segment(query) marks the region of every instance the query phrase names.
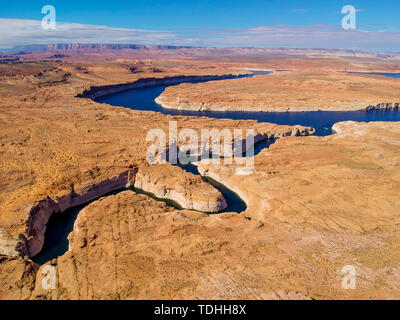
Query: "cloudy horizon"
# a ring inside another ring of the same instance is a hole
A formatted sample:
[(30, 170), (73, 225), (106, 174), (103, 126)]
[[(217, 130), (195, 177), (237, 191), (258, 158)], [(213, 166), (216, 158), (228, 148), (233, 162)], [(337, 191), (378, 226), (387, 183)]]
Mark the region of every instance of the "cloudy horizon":
[(314, 48), (337, 49), (383, 52), (400, 52), (400, 30), (395, 28), (391, 31), (383, 30), (364, 30), (360, 28), (355, 30), (345, 30), (338, 26), (320, 24), (312, 25), (283, 25), (262, 26), (251, 28), (178, 28), (170, 30), (154, 30), (108, 27), (108, 26), (74, 23), (57, 22), (56, 30), (43, 30), (40, 20), (18, 19), (8, 19), (0, 18), (0, 49), (10, 49), (16, 46), (47, 44), (71, 43), (100, 44), (132, 44), (155, 45), (191, 46), (206, 47), (258, 47), (271, 48), (275, 47), (292, 48)]

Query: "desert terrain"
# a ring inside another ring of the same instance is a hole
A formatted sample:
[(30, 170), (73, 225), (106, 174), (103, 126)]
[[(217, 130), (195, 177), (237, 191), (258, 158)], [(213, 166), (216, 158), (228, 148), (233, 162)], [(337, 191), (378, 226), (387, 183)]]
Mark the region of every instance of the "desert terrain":
[[(397, 198), (400, 187), (400, 126), (397, 122), (337, 123), (332, 136), (316, 137), (312, 128), (250, 121), (167, 115), (101, 104), (88, 98), (94, 92), (119, 90), (138, 82), (170, 81), (173, 77), (221, 77), (248, 73), (252, 70), (276, 70), (271, 76), (213, 81), (200, 84), (183, 84), (169, 88), (158, 98), (176, 102), (179, 97), (187, 99), (188, 104), (209, 103), (211, 108), (239, 104), (247, 109), (266, 108), (265, 100), (276, 110), (282, 108), (317, 110), (340, 108), (334, 100), (340, 95), (342, 110), (353, 110), (380, 103), (399, 103), (399, 81), (372, 75), (347, 74), (343, 72), (400, 72), (399, 55), (386, 55), (358, 52), (319, 50), (241, 49), (81, 46), (50, 46), (44, 51), (27, 51), (1, 56), (0, 68), (0, 299), (351, 299), (394, 299), (400, 297), (400, 203)], [(242, 213), (230, 212), (216, 213), (227, 205), (221, 193), (201, 178), (171, 164), (149, 165), (146, 159), (146, 133), (155, 127), (168, 131), (169, 121), (176, 121), (180, 129), (189, 128), (199, 131), (204, 128), (253, 129), (262, 139), (278, 138), (276, 142), (256, 155), (254, 175), (241, 176), (234, 175), (235, 165), (197, 163), (199, 172), (225, 185), (246, 202), (247, 209)], [(79, 215), (69, 236), (69, 251), (41, 266), (30, 259), (42, 250), (46, 226), (51, 216), (61, 214), (68, 208), (86, 203)], [(357, 289), (343, 290), (341, 268), (352, 264), (357, 270)], [(55, 289), (42, 289), (42, 271), (48, 265), (56, 267), (57, 285)], [(129, 187), (138, 187), (159, 197), (174, 199), (182, 208), (176, 208), (133, 191)]]
[(341, 111), (387, 109), (399, 108), (399, 97), (400, 83), (395, 79), (374, 75), (338, 72), (331, 72), (321, 73), (317, 71), (280, 71), (268, 76), (259, 75), (252, 78), (244, 78), (233, 81), (229, 80), (199, 84), (186, 83), (181, 85), (167, 88), (162, 95), (155, 100), (165, 108), (184, 110), (213, 111), (241, 111), (258, 112)]

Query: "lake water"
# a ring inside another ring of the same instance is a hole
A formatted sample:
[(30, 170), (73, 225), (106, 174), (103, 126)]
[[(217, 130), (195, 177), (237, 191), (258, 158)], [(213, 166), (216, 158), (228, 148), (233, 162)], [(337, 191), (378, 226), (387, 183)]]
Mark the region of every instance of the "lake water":
[[(75, 221), (80, 211), (89, 204), (83, 204), (69, 209), (61, 213), (55, 213), (50, 217), (45, 234), (45, 239), (43, 248), (39, 254), (32, 258), (33, 261), (39, 264), (43, 264), (46, 262), (58, 257), (68, 251), (69, 242), (67, 238), (70, 232), (72, 232)], [(149, 192), (146, 192), (140, 189), (132, 187), (132, 188), (115, 191), (109, 193), (103, 196), (115, 195), (126, 190), (131, 190), (137, 193), (146, 195), (158, 201), (163, 201), (168, 205), (178, 209), (182, 209), (178, 203), (169, 199), (164, 199), (158, 198), (153, 194)]]
[[(239, 120), (256, 120), (260, 122), (269, 122), (284, 125), (297, 125), (310, 126), (316, 129), (316, 135), (320, 136), (324, 136), (332, 134), (331, 128), (334, 123), (348, 120), (364, 122), (377, 121), (400, 121), (400, 113), (398, 110), (378, 111), (357, 111), (337, 112), (327, 111), (305, 112), (225, 112), (203, 111), (187, 111), (166, 109), (162, 107), (154, 101), (165, 89), (169, 85), (160, 85), (151, 87), (134, 89), (97, 98), (96, 102), (105, 103), (115, 106), (120, 106), (138, 110), (159, 112), (163, 114), (190, 116), (201, 116), (221, 119), (225, 118)], [(395, 78), (400, 78), (400, 74), (396, 73), (373, 73)], [(271, 72), (257, 72), (254, 74), (267, 74)], [(197, 81), (191, 83), (199, 83), (208, 81)]]
[[(33, 261), (41, 265), (64, 254), (68, 249), (69, 245), (68, 236), (73, 230), (73, 226), (80, 211), (89, 204), (85, 204), (76, 207), (70, 208), (64, 212), (54, 214), (50, 217), (45, 234), (45, 239), (43, 248), (40, 253), (32, 258)], [(237, 212), (239, 213), (246, 210), (246, 204), (237, 194), (218, 182), (208, 177), (202, 178), (221, 192), (229, 206), (222, 212)], [(172, 200), (158, 198), (152, 194), (136, 188), (129, 188), (139, 194), (144, 194), (158, 201), (166, 202), (166, 204), (177, 209), (181, 209), (180, 205)], [(196, 166), (188, 164), (190, 165), (183, 166), (183, 169), (194, 174), (199, 174)], [(128, 189), (126, 189), (111, 193), (107, 195), (117, 194), (117, 193)]]
[[(204, 116), (216, 118), (226, 118), (240, 120), (257, 120), (260, 122), (269, 122), (286, 125), (301, 125), (315, 127), (317, 135), (322, 136), (328, 135), (332, 133), (331, 128), (333, 124), (337, 122), (350, 120), (367, 122), (372, 121), (400, 121), (400, 112), (397, 110), (379, 111), (333, 112), (299, 112), (277, 113), (221, 112), (211, 112), (181, 111), (168, 110), (163, 108), (154, 101), (164, 90), (167, 86), (161, 85), (150, 87), (130, 90), (102, 97), (95, 100), (101, 103), (107, 103), (111, 105), (127, 107), (135, 110), (156, 111), (164, 114), (192, 116)], [(80, 211), (88, 204), (69, 209), (62, 213), (53, 214), (49, 221), (45, 235), (45, 242), (42, 251), (32, 259), (38, 264), (42, 264), (63, 254), (68, 250), (68, 241), (67, 236), (73, 229), (74, 222)], [(246, 209), (246, 205), (240, 197), (225, 186), (210, 178), (203, 178), (221, 192), (227, 201), (228, 207), (224, 212), (241, 212)], [(257, 154), (263, 149), (268, 147), (275, 141), (263, 141), (255, 146), (255, 154)], [(197, 167), (193, 165), (180, 166), (186, 171), (198, 174)], [(400, 74), (394, 73), (375, 73), (395, 78), (400, 78)], [(158, 200), (166, 201), (169, 205), (179, 207), (177, 204), (167, 200), (157, 199)], [(266, 74), (271, 73), (262, 71), (254, 74)], [(142, 190), (133, 190), (142, 194)], [(205, 81), (197, 81), (193, 83), (199, 83)], [(151, 194), (144, 193), (151, 196)]]
[(400, 73), (378, 73), (374, 72), (368, 73), (356, 72), (354, 72), (352, 73), (363, 74), (380, 75), (393, 78), (400, 78)]

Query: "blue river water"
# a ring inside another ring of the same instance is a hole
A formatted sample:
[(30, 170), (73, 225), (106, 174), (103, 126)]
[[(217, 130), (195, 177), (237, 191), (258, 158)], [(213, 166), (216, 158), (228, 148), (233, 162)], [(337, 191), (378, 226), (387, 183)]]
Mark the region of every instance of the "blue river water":
[[(279, 124), (292, 125), (301, 124), (299, 125), (311, 126), (316, 129), (316, 134), (322, 136), (331, 134), (331, 126), (336, 122), (348, 120), (361, 121), (400, 121), (400, 112), (397, 110), (392, 111), (328, 112), (310, 112), (268, 113), (212, 112), (202, 112), (180, 111), (169, 110), (163, 108), (154, 101), (164, 90), (167, 86), (156, 86), (131, 90), (99, 98), (96, 101), (113, 105), (127, 107), (138, 110), (156, 111), (165, 114), (195, 116), (204, 116), (218, 118), (226, 118), (242, 120), (247, 119), (257, 120), (260, 122), (271, 122)], [(32, 258), (36, 263), (42, 264), (64, 254), (68, 249), (68, 241), (67, 236), (73, 229), (74, 223), (79, 213), (86, 205), (71, 208), (61, 213), (53, 214), (48, 222), (45, 237), (44, 247), (40, 253)], [(246, 210), (246, 205), (242, 199), (236, 194), (223, 185), (210, 178), (206, 177), (203, 179), (211, 184), (222, 193), (228, 204), (228, 208), (223, 211), (227, 212), (241, 212)], [(262, 141), (256, 145), (254, 153), (257, 154), (263, 149), (268, 147), (275, 141)], [(196, 166), (190, 164), (188, 165), (181, 165), (181, 168), (194, 174), (199, 174)], [(400, 78), (400, 74), (380, 74), (396, 78)], [(177, 206), (173, 202), (163, 199), (155, 199), (165, 201), (170, 205)], [(255, 72), (255, 74), (267, 74), (270, 72)], [(134, 189), (135, 192), (144, 193), (140, 190)], [(151, 197), (153, 195), (143, 192)], [(120, 191), (110, 193), (115, 194)]]
[[(353, 120), (361, 122), (380, 121), (400, 121), (400, 114), (399, 110), (376, 111), (350, 111), (342, 112), (324, 111), (302, 112), (225, 112), (203, 111), (188, 111), (165, 109), (154, 101), (165, 89), (169, 85), (158, 85), (152, 87), (133, 89), (97, 98), (96, 102), (105, 103), (115, 106), (120, 106), (138, 110), (159, 112), (163, 114), (190, 116), (200, 116), (223, 119), (223, 118), (239, 120), (257, 120), (260, 122), (269, 122), (284, 125), (297, 125), (310, 126), (316, 129), (316, 135), (320, 136), (324, 136), (332, 134), (332, 125), (337, 122)], [(395, 78), (400, 78), (400, 74), (396, 73), (373, 73)], [(267, 74), (271, 72), (255, 72), (254, 75)], [(191, 83), (199, 83), (207, 81), (197, 81)]]

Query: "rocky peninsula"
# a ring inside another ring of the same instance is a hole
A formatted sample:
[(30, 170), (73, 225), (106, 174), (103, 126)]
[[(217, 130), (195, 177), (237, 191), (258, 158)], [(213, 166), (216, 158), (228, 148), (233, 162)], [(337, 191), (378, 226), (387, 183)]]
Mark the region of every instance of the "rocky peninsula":
[(187, 83), (167, 88), (155, 101), (167, 109), (202, 111), (279, 112), (333, 111), (383, 110), (382, 109), (399, 109), (400, 99), (398, 93), (400, 89), (400, 84), (399, 80), (377, 75), (337, 72), (322, 73), (309, 70), (298, 70), (294, 71), (277, 72), (269, 75), (258, 75), (252, 78), (245, 78), (234, 81), (216, 81), (198, 84), (191, 84)]

